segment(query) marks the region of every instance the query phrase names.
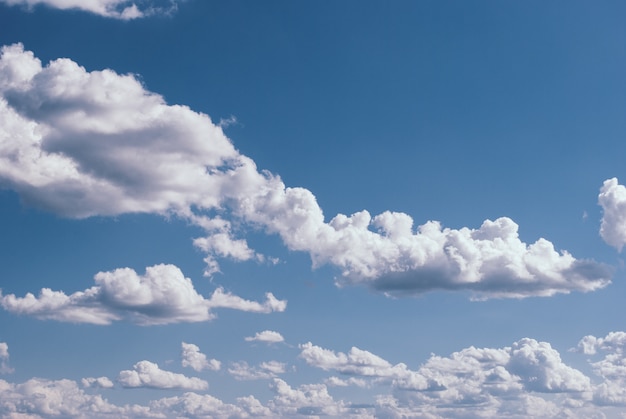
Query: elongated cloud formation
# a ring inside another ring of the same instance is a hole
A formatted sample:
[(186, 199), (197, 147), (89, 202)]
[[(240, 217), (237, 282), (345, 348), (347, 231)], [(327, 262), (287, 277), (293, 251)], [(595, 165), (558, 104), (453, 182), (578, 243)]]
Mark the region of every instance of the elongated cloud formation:
[(336, 216), (327, 223), (314, 195), (308, 189), (287, 187), (278, 176), (258, 171), (253, 161), (238, 152), (211, 118), (182, 106), (167, 105), (161, 96), (147, 91), (132, 75), (118, 75), (110, 70), (88, 72), (69, 59), (58, 59), (45, 66), (19, 44), (3, 48), (0, 63), (0, 183), (18, 192), (24, 201), (68, 217), (138, 213), (177, 214), (205, 230), (206, 236), (195, 239), (195, 245), (206, 253), (207, 275), (219, 271), (218, 257), (227, 257), (236, 260), (265, 260), (265, 256), (249, 248), (245, 238), (236, 237), (232, 225), (252, 226), (280, 236), (289, 249), (310, 253), (314, 266), (330, 264), (341, 270), (337, 285), (362, 284), (387, 294), (410, 295), (436, 290), (470, 290), (476, 298), (546, 296), (574, 291), (590, 292), (610, 283), (609, 269), (595, 262), (577, 259), (568, 253), (556, 251), (552, 243), (542, 238), (529, 245), (519, 239), (517, 223), (506, 217), (486, 221), (478, 228), (449, 229), (432, 220), (415, 228), (413, 219), (407, 214), (388, 211), (373, 217), (366, 211)]
[(279, 333), (274, 331), (266, 330), (261, 332), (257, 332), (254, 336), (249, 337), (245, 337), (245, 341), (257, 341), (269, 343), (279, 343), (284, 341), (283, 336)]
[[(40, 5), (44, 5), (53, 8), (65, 10), (72, 9), (80, 10), (102, 16), (112, 18), (124, 20), (130, 20), (158, 14), (168, 14), (176, 10), (176, 0), (163, 1), (149, 0), (139, 0), (135, 1), (123, 0), (0, 0), (0, 3), (4, 3), (11, 6), (16, 5), (30, 8)], [(159, 6), (159, 4), (165, 4), (165, 6)]]
[(19, 298), (12, 294), (4, 296), (0, 293), (0, 305), (6, 310), (13, 313), (66, 322), (99, 324), (103, 325), (124, 319), (142, 325), (150, 325), (186, 322), (198, 322), (212, 320), (215, 316), (211, 310), (217, 308), (226, 308), (259, 313), (267, 313), (286, 310), (286, 301), (277, 300), (270, 292), (266, 294), (267, 300), (262, 303), (246, 300), (225, 291), (221, 288), (216, 289), (210, 298), (206, 299), (196, 292), (190, 279), (185, 277), (178, 267), (171, 265), (157, 265), (146, 268), (146, 274), (141, 276), (128, 267), (108, 272), (101, 272), (95, 275), (96, 285), (84, 291), (76, 292), (68, 296), (62, 292), (43, 288), (38, 297), (28, 293), (25, 297)]
[[(275, 376), (285, 371), (285, 364), (274, 361), (252, 367), (244, 362), (232, 364), (229, 371), (236, 379), (269, 379), (273, 396), (264, 404), (252, 396), (239, 397), (228, 404), (209, 394), (197, 394), (205, 391), (207, 383), (203, 380), (160, 369), (155, 363), (140, 361), (133, 368), (120, 373), (117, 380), (120, 386), (128, 388), (187, 389), (192, 391), (180, 395), (153, 400), (146, 405), (118, 406), (108, 402), (100, 396), (86, 393), (72, 380), (53, 381), (33, 379), (21, 384), (13, 384), (0, 379), (0, 417), (79, 417), (102, 418), (114, 416), (124, 418), (167, 417), (222, 417), (226, 418), (318, 416), (371, 418), (376, 417), (478, 418), (563, 417), (614, 417), (626, 404), (625, 331), (616, 331), (603, 337), (585, 336), (574, 350), (598, 359), (588, 360), (598, 380), (594, 381), (562, 360), (558, 351), (548, 343), (526, 338), (502, 348), (478, 348), (471, 346), (446, 356), (432, 355), (415, 370), (402, 363), (394, 364), (370, 352), (354, 347), (344, 354), (308, 343), (300, 346), (300, 358), (312, 367), (340, 374), (342, 378), (332, 376), (325, 381), (330, 385), (353, 386), (345, 396), (368, 386), (365, 405), (349, 399), (333, 398), (326, 385), (317, 383), (294, 386)], [(105, 377), (82, 379), (83, 387), (89, 388), (91, 393), (113, 387), (113, 382)], [(372, 397), (372, 390), (381, 391), (386, 387), (390, 390)]]
[(185, 375), (162, 370), (154, 363), (145, 360), (139, 362), (134, 365), (132, 370), (124, 370), (119, 373), (117, 380), (123, 387), (131, 388), (144, 387), (162, 389), (206, 390), (209, 387), (207, 382), (195, 377), (186, 377)]

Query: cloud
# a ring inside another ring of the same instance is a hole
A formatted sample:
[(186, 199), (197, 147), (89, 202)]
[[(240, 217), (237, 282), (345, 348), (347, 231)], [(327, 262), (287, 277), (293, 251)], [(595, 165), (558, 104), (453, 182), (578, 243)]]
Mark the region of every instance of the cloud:
[[(123, 0), (19, 0), (0, 0), (0, 3), (4, 3), (10, 6), (22, 6), (31, 9), (36, 6), (43, 5), (52, 8), (64, 10), (73, 9), (88, 12), (105, 17), (126, 20), (130, 20), (160, 14), (169, 14), (175, 11), (177, 7), (176, 0), (161, 1), (151, 0), (139, 0), (135, 1)], [(158, 4), (163, 4), (168, 6), (158, 6)]]
[(86, 388), (100, 388), (104, 389), (113, 388), (114, 384), (109, 378), (105, 377), (91, 378), (83, 378), (81, 381), (82, 386)]
[(13, 371), (13, 369), (9, 367), (8, 363), (9, 359), (9, 357), (8, 344), (4, 342), (0, 342), (0, 374), (5, 374), (14, 372)]
[(94, 417), (98, 418), (111, 417), (151, 417), (150, 413), (148, 408), (135, 405), (122, 407), (111, 404), (99, 395), (91, 395), (86, 393), (73, 381), (65, 379), (53, 381), (34, 378), (20, 384), (15, 384), (0, 380), (0, 416), (7, 418), (73, 417)]
[(193, 377), (189, 378), (182, 374), (161, 370), (156, 363), (144, 360), (137, 363), (133, 366), (133, 370), (124, 370), (119, 373), (117, 380), (123, 387), (132, 388), (144, 387), (162, 389), (206, 390), (209, 387), (207, 382), (198, 378)]
[(75, 292), (69, 296), (60, 291), (53, 291), (44, 287), (37, 298), (31, 292), (20, 298), (12, 294), (4, 296), (0, 293), (0, 304), (5, 310), (16, 314), (33, 316), (40, 319), (77, 323), (87, 323), (105, 325), (116, 321), (125, 320), (142, 325), (153, 325), (186, 322), (198, 322), (212, 320), (215, 316), (211, 310), (217, 308), (226, 308), (259, 313), (269, 313), (273, 311), (285, 311), (286, 301), (277, 299), (270, 293), (266, 294), (266, 301), (262, 303), (246, 300), (217, 288), (208, 300), (198, 294), (189, 278), (185, 278), (179, 268), (173, 265), (161, 264), (146, 268), (145, 275), (139, 275), (129, 267), (107, 272), (101, 272), (95, 275), (96, 285), (84, 291)]
[(236, 362), (232, 364), (228, 371), (236, 380), (251, 380), (268, 379), (276, 377), (278, 375), (285, 373), (286, 365), (283, 363), (275, 361), (263, 362), (255, 367), (249, 366), (247, 362), (242, 361), (240, 362)]
[(270, 343), (279, 343), (284, 341), (283, 336), (279, 333), (274, 331), (267, 330), (255, 333), (255, 336), (247, 337), (243, 338), (248, 342), (252, 341), (256, 341)]
[(626, 406), (626, 332), (619, 331), (617, 332), (611, 332), (604, 337), (598, 338), (591, 335), (586, 336), (578, 343), (577, 350), (588, 355), (595, 355), (599, 353), (603, 353), (604, 357), (597, 361), (591, 363), (594, 373), (604, 380), (594, 387), (594, 401), (600, 405), (605, 405)]
[(190, 367), (196, 371), (208, 370), (217, 371), (221, 368), (221, 362), (215, 359), (208, 360), (205, 354), (201, 353), (197, 345), (181, 342), (182, 352), (181, 354), (183, 367)]
[(607, 244), (614, 247), (620, 252), (626, 242), (626, 187), (619, 184), (617, 178), (612, 178), (604, 181), (598, 197), (598, 201), (603, 210), (600, 232), (600, 235)]
[(204, 229), (204, 236), (196, 239), (194, 244), (206, 253), (207, 276), (219, 272), (218, 258), (265, 261), (267, 257), (251, 249), (243, 236), (248, 227), (278, 235), (290, 250), (308, 252), (315, 267), (331, 264), (341, 272), (336, 285), (364, 285), (391, 296), (413, 295), (435, 290), (470, 291), (477, 298), (521, 298), (600, 289), (610, 282), (611, 273), (605, 266), (590, 260), (578, 260), (565, 251), (557, 252), (551, 242), (542, 238), (531, 244), (520, 241), (517, 223), (506, 217), (486, 221), (478, 228), (445, 229), (439, 222), (429, 221), (415, 228), (413, 219), (407, 214), (387, 211), (373, 217), (366, 210), (350, 215), (339, 214), (327, 222), (311, 190), (286, 186), (278, 175), (259, 171), (251, 159), (239, 153), (212, 119), (183, 106), (166, 104), (162, 97), (145, 89), (133, 75), (120, 75), (110, 70), (88, 72), (70, 59), (57, 59), (45, 66), (19, 43), (3, 48), (0, 63), (0, 183), (18, 192), (23, 201), (67, 217), (109, 216), (125, 213), (152, 213), (179, 216)]
[(283, 416), (296, 415), (318, 416), (331, 415), (339, 416), (347, 410), (343, 402), (336, 402), (329, 393), (326, 386), (322, 384), (317, 384), (303, 385), (295, 389), (291, 387), (284, 381), (278, 378), (273, 380), (271, 387), (276, 396), (269, 403), (270, 410)]
[(238, 418), (259, 417), (272, 417), (271, 411), (262, 405), (261, 402), (252, 396), (237, 398), (237, 405), (225, 403), (218, 399), (210, 395), (201, 395), (189, 392), (177, 397), (165, 398), (151, 403), (151, 410), (157, 412), (163, 412), (166, 417), (218, 418)]
[(511, 416), (511, 411), (521, 415), (532, 415), (533, 408), (544, 405), (549, 410), (559, 411), (563, 410), (552, 402), (555, 396), (560, 398), (563, 405), (579, 402), (582, 406), (589, 398), (592, 390), (591, 380), (581, 372), (563, 363), (558, 352), (547, 343), (525, 338), (506, 348), (466, 348), (447, 357), (433, 355), (416, 370), (412, 370), (402, 363), (394, 365), (370, 352), (354, 347), (347, 353), (336, 352), (307, 343), (301, 346), (301, 357), (307, 364), (328, 371), (335, 371), (349, 378), (331, 377), (328, 382), (332, 385), (365, 387), (373, 383), (390, 385), (394, 395), (380, 397), (377, 404), (378, 416), (404, 416), (461, 417), (474, 416), (478, 417)]

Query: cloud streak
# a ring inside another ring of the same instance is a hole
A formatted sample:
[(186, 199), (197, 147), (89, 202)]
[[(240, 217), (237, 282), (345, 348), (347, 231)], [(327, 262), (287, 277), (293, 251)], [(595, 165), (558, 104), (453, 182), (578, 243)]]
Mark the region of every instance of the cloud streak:
[(185, 277), (177, 266), (161, 264), (146, 268), (145, 275), (139, 275), (131, 268), (123, 268), (108, 272), (101, 272), (95, 275), (96, 285), (86, 290), (67, 295), (61, 291), (55, 291), (45, 288), (41, 290), (38, 296), (29, 293), (24, 297), (17, 297), (13, 294), (5, 295), (0, 294), (0, 305), (11, 313), (30, 316), (45, 320), (106, 325), (116, 321), (124, 320), (141, 325), (154, 325), (187, 322), (200, 322), (215, 319), (212, 309), (225, 308), (258, 313), (280, 312), (286, 309), (286, 301), (277, 299), (270, 293), (266, 293), (266, 302), (249, 301), (218, 288), (213, 293), (208, 299), (197, 293), (190, 279)]
[(79, 10), (95, 14), (104, 17), (125, 20), (130, 20), (157, 15), (168, 15), (172, 13), (176, 10), (177, 6), (176, 0), (161, 1), (153, 0), (139, 0), (135, 1), (123, 0), (15, 0), (0, 0), (0, 2), (12, 6), (21, 6), (30, 9), (41, 5), (52, 8), (64, 10)]
[(311, 190), (286, 186), (278, 175), (259, 171), (252, 160), (238, 152), (221, 130), (207, 115), (197, 113), (184, 106), (166, 104), (162, 97), (145, 89), (133, 75), (120, 75), (110, 70), (88, 72), (70, 59), (57, 59), (45, 66), (32, 54), (18, 44), (3, 48), (0, 63), (0, 183), (17, 191), (24, 201), (64, 216), (77, 218), (134, 213), (175, 214), (204, 229), (205, 234), (193, 243), (206, 254), (207, 276), (219, 271), (218, 258), (265, 261), (266, 257), (250, 248), (242, 235), (248, 227), (278, 235), (289, 249), (309, 253), (314, 266), (331, 265), (341, 271), (335, 282), (340, 286), (363, 285), (386, 294), (397, 296), (414, 295), (436, 290), (470, 291), (474, 298), (519, 298), (598, 290), (610, 283), (611, 271), (595, 261), (577, 259), (566, 251), (557, 251), (551, 242), (542, 238), (530, 244), (520, 241), (517, 223), (506, 217), (486, 221), (478, 228), (449, 229), (432, 220), (416, 227), (408, 214), (387, 211), (375, 216), (364, 210), (348, 216), (340, 213), (327, 222)]

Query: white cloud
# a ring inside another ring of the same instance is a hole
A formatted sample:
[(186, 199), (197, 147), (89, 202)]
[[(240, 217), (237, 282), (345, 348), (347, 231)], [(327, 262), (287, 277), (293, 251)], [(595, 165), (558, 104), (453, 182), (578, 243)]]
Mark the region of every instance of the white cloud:
[(144, 387), (162, 389), (206, 390), (209, 387), (207, 382), (195, 377), (186, 377), (185, 375), (162, 370), (154, 363), (145, 360), (137, 363), (133, 366), (133, 370), (124, 370), (119, 373), (117, 380), (123, 387), (131, 388)]
[(236, 405), (226, 403), (210, 395), (201, 395), (189, 392), (177, 397), (166, 398), (155, 401), (150, 404), (152, 411), (161, 412), (167, 417), (213, 418), (225, 418), (223, 419), (247, 418), (252, 416), (265, 417), (272, 417), (271, 411), (265, 407), (255, 398), (251, 396), (239, 398)]
[(221, 362), (215, 359), (208, 360), (205, 354), (201, 353), (199, 347), (196, 345), (183, 342), (181, 343), (182, 351), (181, 355), (183, 367), (190, 367), (196, 371), (209, 370), (216, 371), (221, 368)]
[(107, 377), (102, 377), (94, 378), (90, 377), (88, 378), (83, 378), (81, 381), (82, 386), (86, 388), (100, 388), (104, 389), (109, 388), (114, 388), (114, 383)]
[(595, 355), (598, 353), (603, 353), (604, 357), (597, 361), (591, 363), (594, 373), (601, 377), (603, 381), (594, 387), (594, 401), (600, 405), (609, 405), (626, 406), (626, 332), (620, 331), (616, 332), (611, 332), (601, 339), (590, 335), (584, 337), (579, 343), (577, 349), (581, 352), (588, 355)]
[(287, 304), (287, 300), (279, 300), (271, 293), (266, 293), (266, 299), (263, 303), (247, 300), (233, 294), (224, 292), (223, 288), (217, 288), (212, 295), (207, 304), (211, 308), (227, 308), (250, 312), (261, 313), (281, 312), (285, 311)]
[(283, 336), (279, 333), (274, 331), (268, 330), (263, 330), (265, 331), (255, 333), (255, 336), (245, 337), (245, 341), (256, 341), (270, 343), (277, 343), (284, 342)]
[[(170, 14), (176, 10), (176, 0), (161, 1), (153, 0), (138, 0), (134, 1), (126, 0), (0, 0), (0, 3), (4, 3), (10, 6), (20, 6), (31, 8), (40, 5), (63, 10), (74, 9), (88, 12), (105, 17), (126, 20), (130, 20), (158, 14)], [(158, 4), (163, 4), (167, 6), (158, 6)]]
[(533, 416), (532, 411), (539, 406), (559, 412), (563, 410), (552, 402), (556, 396), (562, 406), (577, 401), (583, 406), (589, 398), (592, 390), (590, 379), (579, 371), (563, 363), (558, 352), (547, 343), (525, 338), (508, 347), (498, 349), (469, 347), (446, 357), (433, 355), (416, 370), (411, 370), (403, 363), (394, 365), (369, 352), (354, 347), (346, 354), (318, 347), (308, 343), (301, 346), (302, 351), (300, 355), (309, 365), (329, 371), (335, 371), (348, 376), (346, 380), (335, 377), (329, 378), (328, 385), (341, 386), (352, 385), (362, 387), (369, 383), (390, 384), (394, 395), (379, 398), (377, 405), (378, 416), (403, 417), (401, 415), (433, 417), (474, 417)]
[(4, 418), (17, 418), (68, 417), (84, 418), (89, 417), (99, 418), (110, 417), (129, 418), (127, 417), (156, 417), (147, 408), (135, 405), (122, 407), (114, 405), (108, 402), (99, 395), (89, 395), (79, 388), (76, 382), (67, 379), (53, 381), (34, 378), (20, 384), (12, 384), (0, 379), (0, 415)]
[(142, 325), (150, 325), (186, 322), (197, 322), (211, 320), (216, 316), (210, 311), (215, 308), (226, 308), (261, 313), (269, 313), (273, 311), (285, 311), (286, 301), (278, 300), (270, 293), (266, 293), (266, 301), (262, 303), (246, 300), (217, 288), (208, 300), (198, 294), (189, 278), (185, 278), (179, 267), (161, 264), (146, 268), (145, 275), (139, 275), (131, 268), (123, 268), (108, 272), (101, 272), (95, 275), (96, 285), (84, 291), (76, 292), (68, 296), (62, 292), (43, 288), (37, 298), (31, 292), (20, 298), (12, 294), (4, 296), (0, 293), (0, 304), (5, 310), (17, 314), (33, 316), (37, 318), (77, 323), (108, 324), (114, 321), (125, 320)]
[(601, 223), (600, 234), (604, 241), (611, 246), (615, 247), (620, 253), (626, 241), (626, 187), (620, 185), (617, 178), (612, 178), (604, 181), (598, 197), (598, 201), (603, 210), (603, 214)]
[(320, 416), (327, 415), (331, 415), (339, 416), (347, 410), (343, 402), (339, 401), (335, 401), (329, 393), (326, 386), (322, 384), (315, 384), (303, 385), (295, 389), (291, 387), (283, 380), (277, 378), (272, 381), (271, 388), (275, 392), (275, 396), (268, 404), (273, 413), (284, 416), (295, 415)]
[(228, 371), (236, 380), (251, 380), (268, 379), (276, 377), (276, 376), (284, 373), (286, 369), (286, 364), (276, 361), (263, 362), (256, 367), (249, 366), (247, 362), (242, 361), (240, 362), (236, 362), (232, 364)]
[[(529, 245), (519, 239), (517, 223), (505, 217), (485, 222), (477, 229), (449, 229), (432, 220), (416, 228), (410, 215), (388, 211), (373, 217), (365, 210), (349, 216), (339, 214), (327, 223), (314, 195), (305, 188), (287, 188), (278, 175), (258, 171), (254, 162), (236, 150), (218, 125), (213, 124), (209, 117), (182, 106), (167, 106), (162, 97), (146, 90), (133, 75), (118, 75), (110, 70), (88, 72), (69, 59), (58, 59), (45, 66), (19, 44), (3, 48), (0, 63), (0, 183), (18, 192), (24, 201), (68, 217), (138, 213), (176, 214), (203, 228), (207, 236), (196, 239), (195, 244), (206, 253), (207, 275), (220, 271), (217, 258), (226, 257), (236, 260), (265, 260), (265, 256), (250, 249), (245, 239), (238, 236), (248, 227), (264, 229), (268, 234), (278, 234), (289, 249), (309, 253), (315, 266), (329, 264), (341, 270), (337, 285), (360, 284), (391, 295), (412, 295), (435, 290), (464, 290), (473, 292), (476, 298), (546, 296), (574, 291), (590, 292), (610, 283), (609, 269), (595, 262), (577, 259), (565, 251), (557, 252), (552, 243), (542, 238)], [(223, 215), (237, 220), (237, 229)]]
[(9, 359), (9, 357), (8, 344), (4, 342), (0, 342), (0, 374), (5, 374), (14, 372), (13, 371), (13, 369), (9, 367), (8, 363)]

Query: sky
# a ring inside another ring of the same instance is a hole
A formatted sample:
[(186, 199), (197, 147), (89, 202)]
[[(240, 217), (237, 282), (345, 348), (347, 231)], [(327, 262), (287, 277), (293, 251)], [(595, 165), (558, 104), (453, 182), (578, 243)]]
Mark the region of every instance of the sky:
[(320, 417), (339, 418), (626, 418), (626, 327), (624, 323), (626, 218), (626, 3), (618, 1), (439, 1), (135, 0), (0, 0), (0, 418), (183, 418)]

